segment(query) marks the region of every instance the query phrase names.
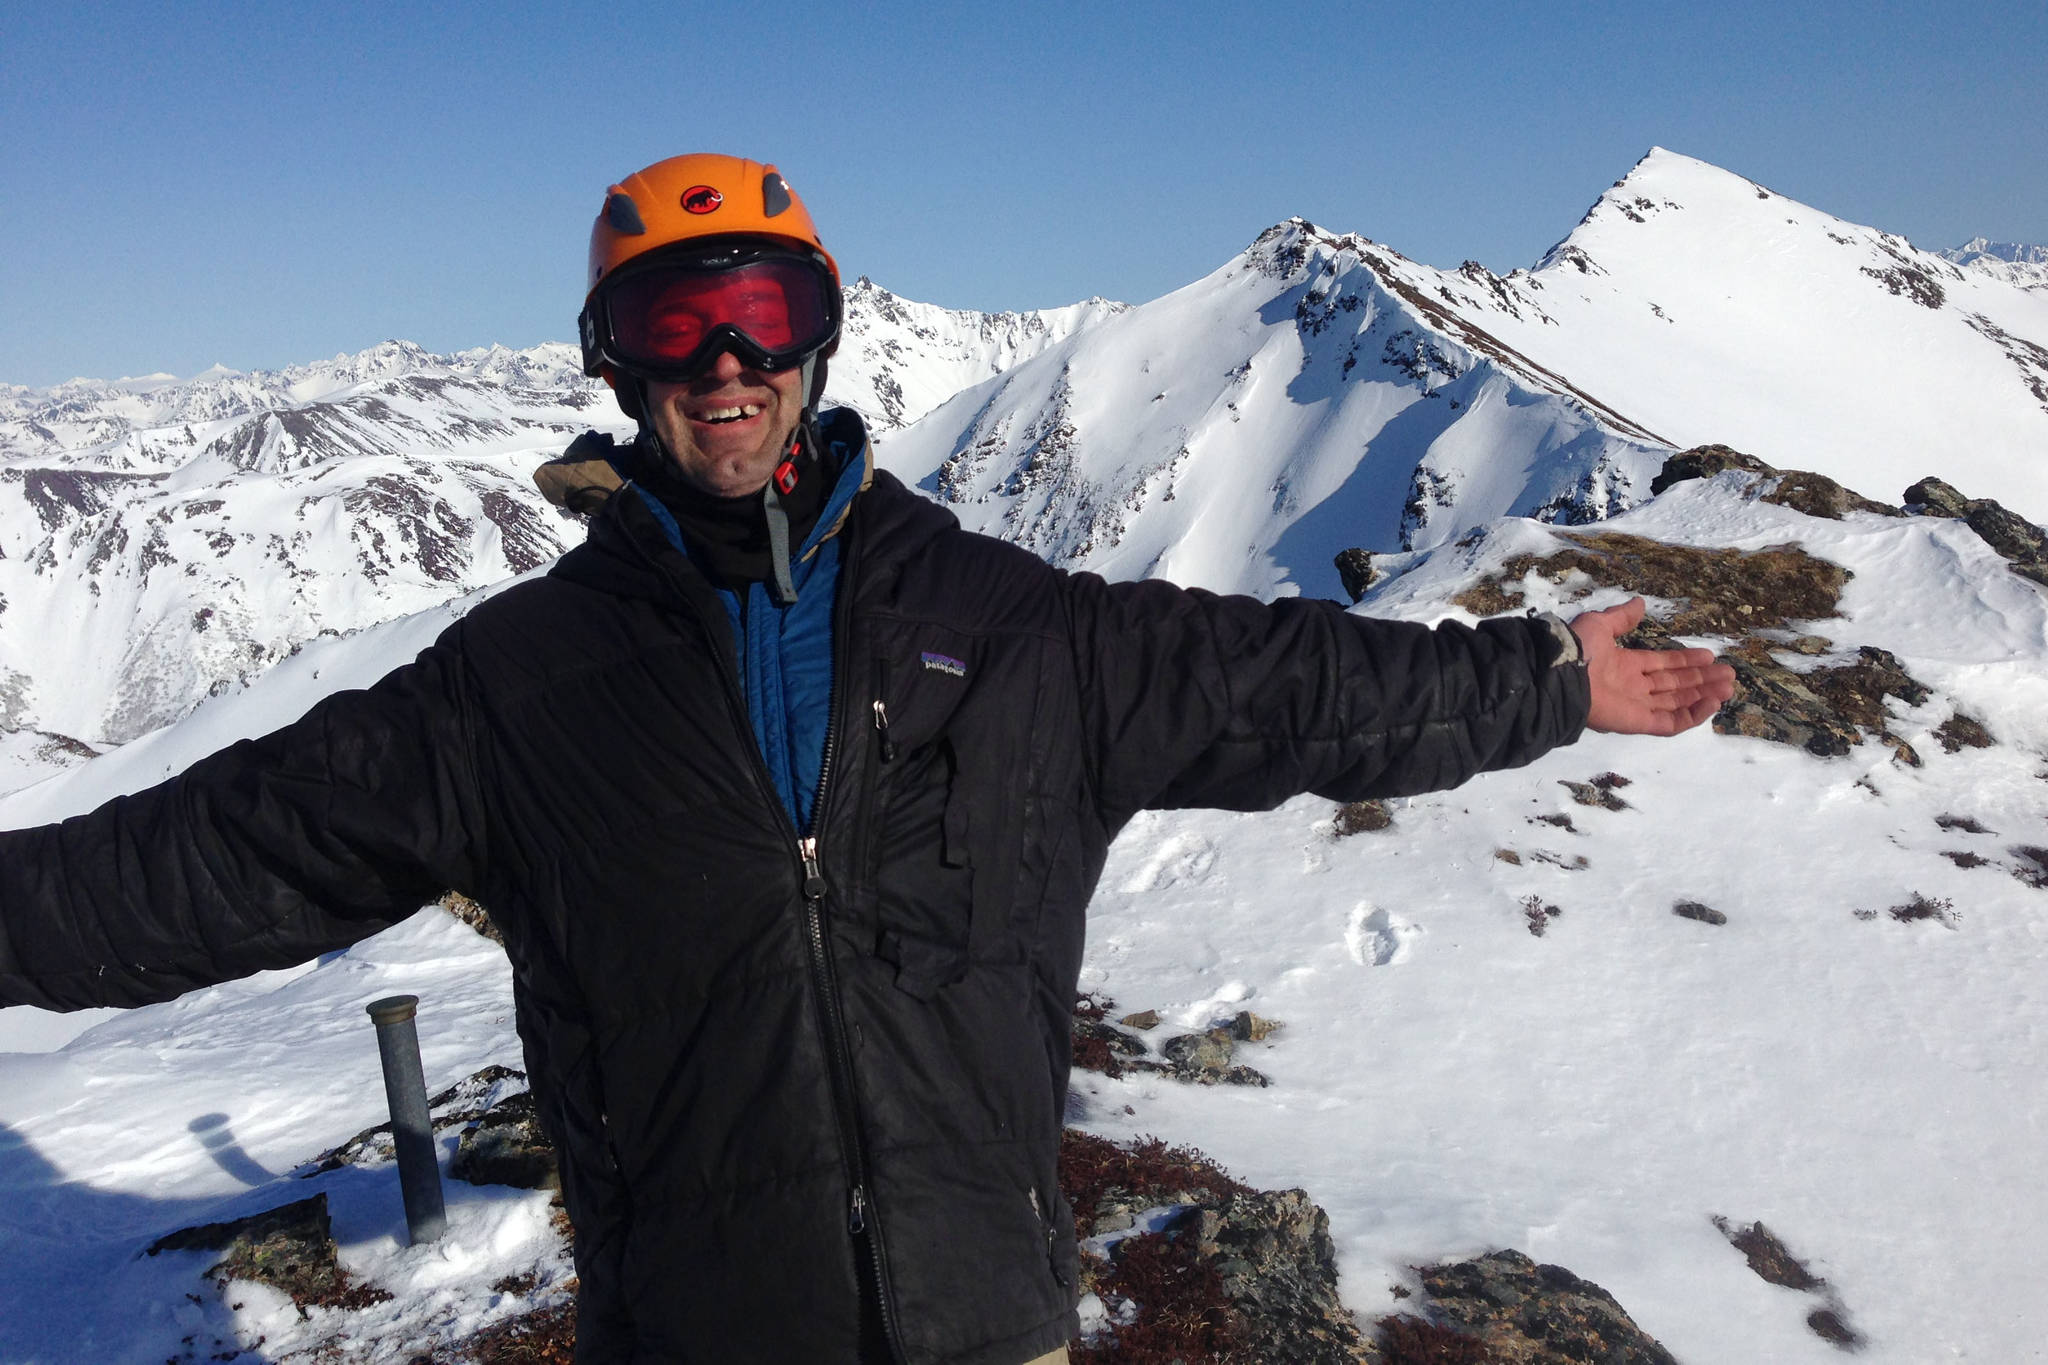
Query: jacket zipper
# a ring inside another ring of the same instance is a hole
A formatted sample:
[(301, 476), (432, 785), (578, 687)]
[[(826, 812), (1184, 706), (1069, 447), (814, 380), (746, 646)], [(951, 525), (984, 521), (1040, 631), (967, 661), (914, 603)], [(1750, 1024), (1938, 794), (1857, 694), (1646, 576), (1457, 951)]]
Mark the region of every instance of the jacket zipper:
[(626, 537), (656, 571), (668, 578), (703, 632), (725, 680), (726, 701), (750, 754), (757, 792), (791, 835), (801, 870), (809, 973), (819, 1012), (843, 1164), (850, 1189), (847, 1227), (869, 1276), (863, 1275), (862, 1292), (872, 1293), (892, 1360), (902, 1359), (881, 1232), (867, 1195), (868, 1170), (856, 1104), (852, 1062), (840, 993), (824, 929), (824, 898), (827, 887), (817, 847), (837, 749), (842, 682), (847, 664), (847, 646), (858, 538), (854, 533), (854, 508), (842, 526), (840, 578), (835, 599), (832, 648), (834, 656), (825, 747), (808, 832), (798, 834), (775, 791), (746, 714), (735, 667), (675, 576), (630, 534)]
[(889, 691), (889, 683), (886, 659), (878, 656), (875, 665), (875, 697), (872, 703), (873, 721), (878, 740), (879, 757), (884, 765), (893, 763), (897, 754), (897, 749), (889, 734), (889, 722), (885, 699)]

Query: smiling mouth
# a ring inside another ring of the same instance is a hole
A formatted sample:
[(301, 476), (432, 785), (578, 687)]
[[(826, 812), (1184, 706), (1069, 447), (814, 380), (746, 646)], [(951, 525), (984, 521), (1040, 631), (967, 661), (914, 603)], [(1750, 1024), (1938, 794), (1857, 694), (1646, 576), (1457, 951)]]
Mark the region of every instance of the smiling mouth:
[(723, 424), (740, 421), (759, 415), (763, 411), (759, 405), (751, 404), (735, 405), (701, 409), (688, 413), (691, 421), (706, 424)]

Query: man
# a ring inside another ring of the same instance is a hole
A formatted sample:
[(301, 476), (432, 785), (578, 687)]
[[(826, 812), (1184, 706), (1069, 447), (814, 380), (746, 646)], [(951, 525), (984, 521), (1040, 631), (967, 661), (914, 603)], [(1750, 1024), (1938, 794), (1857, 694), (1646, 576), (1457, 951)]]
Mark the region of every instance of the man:
[(1349, 615), (1327, 602), (1258, 602), (1056, 571), (1019, 549), (974, 534), (873, 466), (858, 419), (816, 409), (840, 322), (839, 276), (805, 209), (773, 167), (717, 155), (662, 161), (612, 187), (593, 232), (583, 351), (641, 427), (633, 445), (582, 462), (617, 472), (582, 545), (543, 579), (501, 593), (371, 690), (332, 697), (292, 727), (209, 758), (175, 780), (58, 826), (0, 836), (0, 1000), (61, 1008), (156, 1001), (210, 981), (294, 962), (378, 931), (451, 886), (488, 904), (506, 936), (532, 1084), (560, 1158), (580, 1277), (578, 1359), (585, 1362), (753, 1361), (1000, 1365), (1059, 1358), (1075, 1326), (1075, 1232), (1055, 1180), (1085, 908), (1116, 830), (1150, 806), (1267, 807), (1304, 790), (1344, 800), (1438, 789), (1572, 741), (1584, 726), (1668, 735), (1700, 722), (1729, 694), (1733, 676), (1701, 650), (1651, 654), (1615, 647), (1641, 604), (1562, 622), (1520, 619), (1428, 629)]

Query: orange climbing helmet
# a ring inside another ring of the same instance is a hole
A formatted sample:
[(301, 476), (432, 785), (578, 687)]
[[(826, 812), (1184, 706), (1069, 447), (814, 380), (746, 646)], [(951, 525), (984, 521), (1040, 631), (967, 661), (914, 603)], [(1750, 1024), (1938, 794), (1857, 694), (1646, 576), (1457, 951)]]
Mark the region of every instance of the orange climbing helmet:
[(776, 370), (811, 364), (837, 349), (843, 312), (838, 266), (824, 247), (808, 211), (773, 165), (718, 154), (690, 154), (660, 161), (611, 186), (591, 231), (585, 304), (578, 322), (586, 374), (624, 374), (640, 380), (686, 378), (724, 349), (732, 349), (751, 365)]

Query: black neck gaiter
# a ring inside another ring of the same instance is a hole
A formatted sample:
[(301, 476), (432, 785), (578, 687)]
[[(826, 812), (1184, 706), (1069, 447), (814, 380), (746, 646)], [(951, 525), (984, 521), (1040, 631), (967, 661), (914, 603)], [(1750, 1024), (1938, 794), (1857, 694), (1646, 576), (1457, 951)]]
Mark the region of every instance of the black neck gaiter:
[[(772, 580), (774, 575), (763, 491), (728, 498), (701, 491), (682, 477), (657, 442), (644, 432), (636, 443), (636, 471), (642, 484), (659, 498), (677, 522), (693, 560), (724, 587)], [(796, 486), (779, 496), (788, 518), (790, 551), (793, 555), (813, 531), (832, 484), (805, 438), (792, 462), (796, 472)]]

